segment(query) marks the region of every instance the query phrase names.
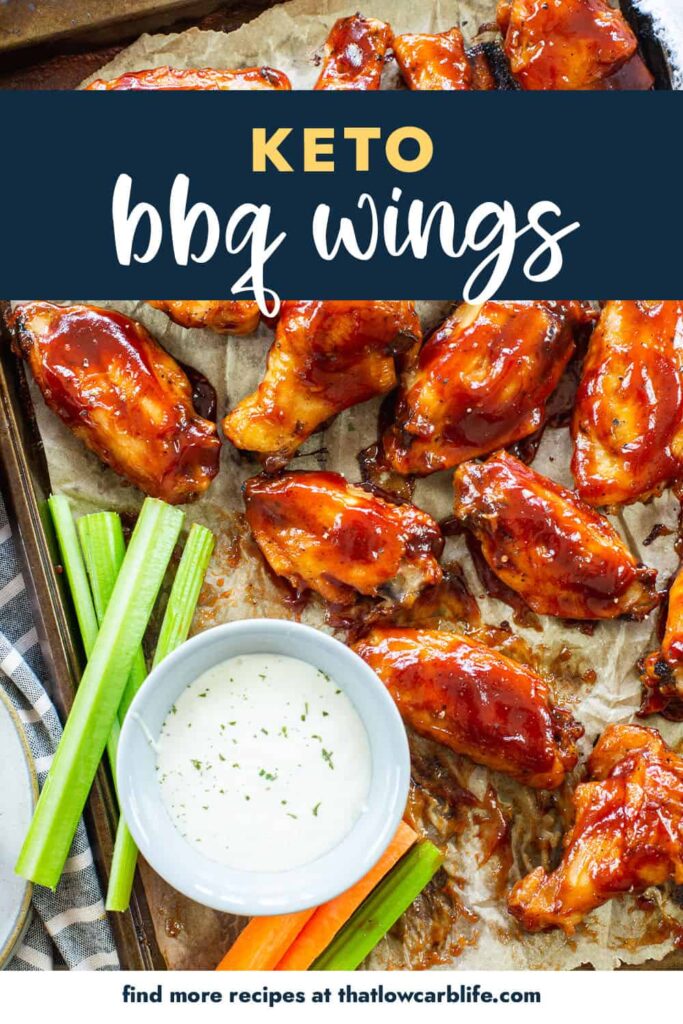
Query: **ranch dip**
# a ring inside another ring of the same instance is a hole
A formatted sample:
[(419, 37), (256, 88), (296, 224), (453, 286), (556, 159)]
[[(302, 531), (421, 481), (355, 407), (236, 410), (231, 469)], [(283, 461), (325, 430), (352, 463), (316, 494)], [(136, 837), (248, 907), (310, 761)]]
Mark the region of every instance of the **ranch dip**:
[(370, 786), (371, 756), (365, 727), (348, 697), (326, 673), (297, 658), (271, 654), (253, 654), (232, 658), (207, 671), (185, 689), (164, 722), (157, 745), (157, 777), (165, 806), (179, 833), (208, 858), (232, 868), (253, 871), (283, 871), (309, 863), (339, 844), (363, 811)]

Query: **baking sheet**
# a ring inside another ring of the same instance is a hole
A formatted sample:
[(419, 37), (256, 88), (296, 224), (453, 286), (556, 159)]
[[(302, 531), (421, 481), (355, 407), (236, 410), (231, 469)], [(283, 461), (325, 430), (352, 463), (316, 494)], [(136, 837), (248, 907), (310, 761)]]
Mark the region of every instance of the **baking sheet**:
[[(454, 755), (443, 755), (457, 779), (482, 800), (491, 781), (511, 822), (514, 865), (501, 887), (501, 858), (496, 855), (479, 868), (486, 839), (486, 816), (479, 807), (464, 812), (465, 830), (449, 840), (448, 871), (463, 905), (452, 939), (443, 943), (458, 955), (441, 965), (466, 968), (571, 968), (587, 962), (604, 969), (661, 957), (674, 947), (658, 909), (644, 911), (628, 896), (595, 911), (571, 941), (558, 932), (537, 936), (524, 936), (506, 914), (503, 889), (538, 861), (538, 836), (543, 834), (555, 848), (561, 832), (561, 810), (541, 796)], [(586, 753), (606, 723), (631, 719), (639, 704), (640, 688), (634, 663), (655, 644), (652, 617), (641, 623), (600, 623), (590, 636), (550, 618), (538, 618), (536, 627), (513, 624), (514, 633), (526, 641), (541, 665), (562, 666), (552, 688), (587, 728), (582, 750)], [(259, 469), (226, 444), (223, 449), (221, 471), (206, 497), (186, 510), (189, 518), (209, 524), (220, 536), (193, 630), (236, 619), (261, 615), (289, 618), (296, 614), (269, 574), (250, 540), (241, 515), (241, 482)], [(253, 337), (225, 339), (205, 331), (186, 331), (143, 303), (97, 301), (141, 320), (175, 357), (200, 369), (218, 388), (220, 409), (230, 408), (259, 382), (272, 333), (264, 327)], [(68, 494), (79, 513), (107, 507), (130, 513), (139, 506), (141, 495), (100, 464), (33, 394), (54, 490)], [(209, 910), (190, 908), (150, 874), (145, 885), (154, 889), (151, 902), (162, 908), (157, 938), (172, 967), (197, 966), (197, 939), (208, 968), (232, 937), (231, 923)], [(329, 430), (310, 439), (306, 447), (316, 453), (293, 460), (296, 467), (340, 469), (351, 481), (359, 478), (356, 453), (376, 439), (378, 400), (341, 414)], [(677, 503), (667, 494), (648, 505), (633, 505), (614, 522), (641, 558), (659, 570), (662, 584), (676, 566), (672, 535), (642, 546), (656, 523), (676, 528)], [(371, 967), (410, 966), (424, 958), (424, 914), (419, 907), (403, 941), (388, 939), (372, 954)], [(512, 609), (485, 594), (461, 538), (451, 538), (443, 558), (460, 563), (485, 623), (495, 626), (512, 618)], [(539, 471), (570, 485), (568, 431), (548, 430), (533, 464)], [(440, 520), (451, 512), (451, 474), (441, 474), (419, 482), (413, 500)], [(425, 822), (441, 836), (450, 826), (436, 800), (425, 808)], [(328, 630), (322, 604), (314, 599), (300, 614), (302, 621)], [(442, 317), (450, 304), (419, 303), (421, 318), (426, 329)], [(681, 746), (683, 729), (658, 718), (656, 723), (670, 743)], [(663, 897), (663, 913), (683, 920), (683, 915), (670, 897)], [(598, 675), (594, 685), (583, 678), (590, 669)], [(463, 911), (477, 915), (472, 922)]]
[[(529, 937), (506, 914), (504, 895), (511, 883), (537, 863), (556, 856), (566, 810), (566, 794), (538, 794), (423, 741), (415, 740), (416, 758), (439, 759), (448, 775), (475, 798), (446, 815), (440, 799), (424, 797), (418, 813), (426, 831), (447, 840), (450, 908), (431, 895), (418, 900), (398, 929), (378, 946), (369, 960), (369, 967), (532, 968), (571, 969), (587, 962), (602, 970), (661, 958), (673, 949), (672, 929), (666, 919), (683, 919), (671, 892), (656, 892), (649, 908), (627, 896), (596, 910), (571, 939), (558, 932)], [(642, 623), (602, 623), (589, 635), (546, 617), (524, 627), (512, 621), (512, 610), (484, 593), (461, 537), (448, 541), (444, 560), (459, 562), (486, 624), (510, 623), (537, 665), (554, 670), (553, 689), (585, 725), (584, 754), (607, 723), (631, 719), (639, 703), (640, 687), (634, 665), (640, 656), (654, 647), (653, 617)], [(353, 12), (345, 3), (299, 0), (273, 9), (230, 35), (195, 30), (164, 37), (144, 36), (96, 75), (100, 78), (167, 63), (180, 67), (270, 64), (288, 73), (295, 88), (309, 88), (317, 76), (316, 60), (333, 20)], [(202, 521), (218, 532), (219, 540), (193, 629), (198, 630), (221, 622), (260, 615), (295, 617), (329, 631), (322, 605), (316, 600), (297, 613), (264, 567), (241, 518), (241, 483), (259, 469), (226, 444), (222, 450), (221, 473), (201, 502), (187, 508), (188, 519)], [(162, 313), (138, 302), (104, 303), (141, 320), (173, 355), (203, 372), (217, 388), (220, 411), (233, 406), (259, 383), (272, 333), (264, 326), (252, 337), (227, 339), (204, 331), (188, 331), (172, 324)], [(89, 454), (34, 395), (53, 488), (69, 495), (80, 513), (102, 507), (135, 512), (142, 497)], [(170, 967), (212, 967), (226, 948), (235, 923), (213, 912), (187, 905), (147, 871), (146, 884), (158, 906), (157, 938)], [(358, 480), (357, 452), (376, 440), (378, 400), (341, 414), (328, 430), (311, 438), (293, 464), (296, 468), (331, 468)], [(444, 0), (416, 5), (406, 0), (364, 3), (362, 13), (390, 21), (395, 31), (439, 31), (459, 23), (469, 41), (493, 14), (493, 4)], [(630, 507), (615, 522), (636, 553), (659, 570), (662, 586), (677, 564), (671, 535), (643, 545), (656, 522), (676, 527), (677, 503), (668, 494), (650, 504)], [(533, 466), (568, 485), (570, 445), (566, 430), (547, 430)], [(451, 474), (441, 474), (418, 483), (413, 500), (440, 520), (451, 513)], [(450, 302), (417, 304), (425, 329), (442, 319)], [(679, 750), (683, 743), (683, 729), (659, 719), (652, 721)], [(504, 815), (508, 833), (489, 856), (491, 828)], [(395, 85), (395, 70), (388, 64), (382, 85)]]
[[(49, 528), (45, 502), (50, 490), (49, 476), (33, 414), (33, 407), (27, 391), (24, 367), (12, 353), (4, 325), (0, 323), (0, 483), (13, 535), (19, 540), (25, 569), (25, 580), (47, 672), (44, 684), (62, 719), (68, 714), (82, 669), (82, 655), (78, 630), (63, 576), (56, 573), (56, 541)], [(111, 926), (123, 969), (163, 969), (164, 962), (154, 941), (154, 933), (141, 879), (135, 878), (129, 914), (112, 915)], [(105, 765), (101, 765), (84, 812), (98, 873), (104, 884), (109, 875), (118, 815), (113, 784)], [(5, 299), (0, 304), (0, 316), (4, 316), (10, 304)]]

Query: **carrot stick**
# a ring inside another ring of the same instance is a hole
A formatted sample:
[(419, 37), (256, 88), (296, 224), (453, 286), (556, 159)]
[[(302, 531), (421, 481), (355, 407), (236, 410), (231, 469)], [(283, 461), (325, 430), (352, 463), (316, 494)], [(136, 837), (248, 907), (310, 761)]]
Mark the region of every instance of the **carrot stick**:
[(429, 883), (443, 863), (443, 853), (428, 840), (418, 840), (383, 879), (339, 931), (327, 948), (310, 967), (311, 971), (352, 971), (358, 969), (362, 962)]
[(319, 907), (295, 939), (275, 968), (277, 970), (306, 970), (328, 946), (336, 934), (375, 887), (417, 839), (416, 832), (402, 821), (389, 846), (376, 864), (362, 879), (349, 889)]
[(253, 918), (240, 934), (231, 948), (216, 969), (221, 971), (238, 970), (273, 970), (297, 936), (315, 912), (316, 907), (296, 913)]

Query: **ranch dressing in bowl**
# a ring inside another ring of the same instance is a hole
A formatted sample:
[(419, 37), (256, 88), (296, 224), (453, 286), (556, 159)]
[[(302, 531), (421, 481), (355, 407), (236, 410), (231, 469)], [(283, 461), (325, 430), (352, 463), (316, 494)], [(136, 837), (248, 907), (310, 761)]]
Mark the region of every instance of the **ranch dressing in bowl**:
[(164, 721), (157, 744), (156, 773), (164, 805), (175, 826), (185, 840), (210, 860), (234, 869), (253, 872), (283, 871), (309, 864), (341, 842), (364, 811), (371, 783), (372, 761), (366, 728), (348, 696), (329, 675), (306, 661), (279, 654), (243, 654), (224, 661), (204, 672), (180, 694)]

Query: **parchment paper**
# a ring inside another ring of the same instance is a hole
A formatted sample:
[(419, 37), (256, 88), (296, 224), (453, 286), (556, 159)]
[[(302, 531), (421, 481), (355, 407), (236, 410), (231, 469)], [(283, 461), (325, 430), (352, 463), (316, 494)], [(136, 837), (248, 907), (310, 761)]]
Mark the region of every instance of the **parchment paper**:
[[(532, 937), (520, 931), (505, 911), (505, 894), (513, 881), (540, 862), (556, 859), (567, 810), (567, 793), (551, 799), (413, 738), (416, 755), (439, 756), (463, 787), (483, 802), (461, 810), (458, 831), (438, 799), (426, 799), (421, 816), (425, 829), (448, 841), (447, 873), (460, 914), (448, 912), (440, 940), (440, 966), (451, 968), (573, 968), (585, 963), (603, 969), (661, 958), (674, 947), (666, 917), (683, 919), (671, 891), (652, 892), (655, 908), (645, 910), (632, 897), (617, 898), (593, 913), (570, 940), (559, 931)], [(297, 0), (273, 9), (230, 35), (195, 30), (168, 36), (143, 36), (93, 77), (113, 77), (123, 72), (161, 65), (235, 67), (267, 63), (288, 73), (295, 88), (309, 88), (317, 77), (316, 57), (334, 20), (356, 9), (336, 0)], [(514, 632), (525, 640), (543, 665), (553, 666), (552, 687), (585, 726), (584, 755), (607, 723), (630, 720), (639, 705), (640, 687), (634, 666), (641, 655), (655, 647), (652, 616), (643, 623), (601, 623), (590, 636), (551, 618), (540, 618), (536, 627), (513, 625)], [(241, 482), (259, 469), (225, 443), (219, 475), (205, 498), (186, 509), (189, 521), (200, 520), (218, 532), (219, 540), (194, 626), (194, 631), (237, 618), (269, 615), (289, 618), (296, 614), (265, 569), (242, 520)], [(142, 321), (173, 355), (203, 372), (217, 388), (221, 415), (259, 384), (272, 332), (263, 326), (254, 336), (227, 339), (205, 331), (189, 331), (173, 325), (165, 315), (140, 302), (106, 303)], [(100, 507), (135, 512), (142, 496), (97, 461), (46, 408), (36, 391), (34, 398), (54, 490), (69, 495), (80, 513)], [(147, 870), (148, 893), (169, 912), (157, 922), (158, 937), (170, 967), (211, 967), (219, 960), (232, 928), (223, 916), (186, 904)], [(376, 440), (378, 400), (341, 414), (326, 431), (311, 438), (292, 465), (298, 468), (331, 468), (358, 480), (357, 452)], [(494, 2), (368, 0), (362, 13), (390, 21), (395, 31), (438, 31), (459, 23), (470, 42), (481, 24), (493, 20)], [(657, 522), (676, 527), (677, 502), (668, 493), (650, 504), (628, 507), (615, 523), (640, 558), (658, 569), (662, 586), (677, 565), (672, 536), (661, 536), (646, 547), (643, 542)], [(370, 968), (432, 966), (434, 958), (424, 959), (424, 946), (433, 944), (434, 920), (443, 918), (443, 907), (423, 898), (404, 918), (401, 926), (376, 949), (369, 961)], [(444, 559), (459, 561), (486, 624), (511, 622), (512, 610), (484, 593), (461, 537), (449, 540)], [(570, 487), (568, 431), (547, 430), (533, 467)], [(440, 520), (451, 513), (451, 474), (446, 472), (419, 482), (413, 500)], [(485, 797), (492, 783), (497, 797), (489, 817), (502, 810), (510, 825), (510, 845), (483, 861), (487, 824)], [(425, 330), (441, 320), (451, 303), (417, 303)], [(683, 729), (659, 719), (650, 720), (678, 750), (683, 744)], [(328, 630), (321, 604), (314, 599), (301, 614), (302, 620)], [(383, 85), (395, 85), (395, 72), (388, 64)]]

